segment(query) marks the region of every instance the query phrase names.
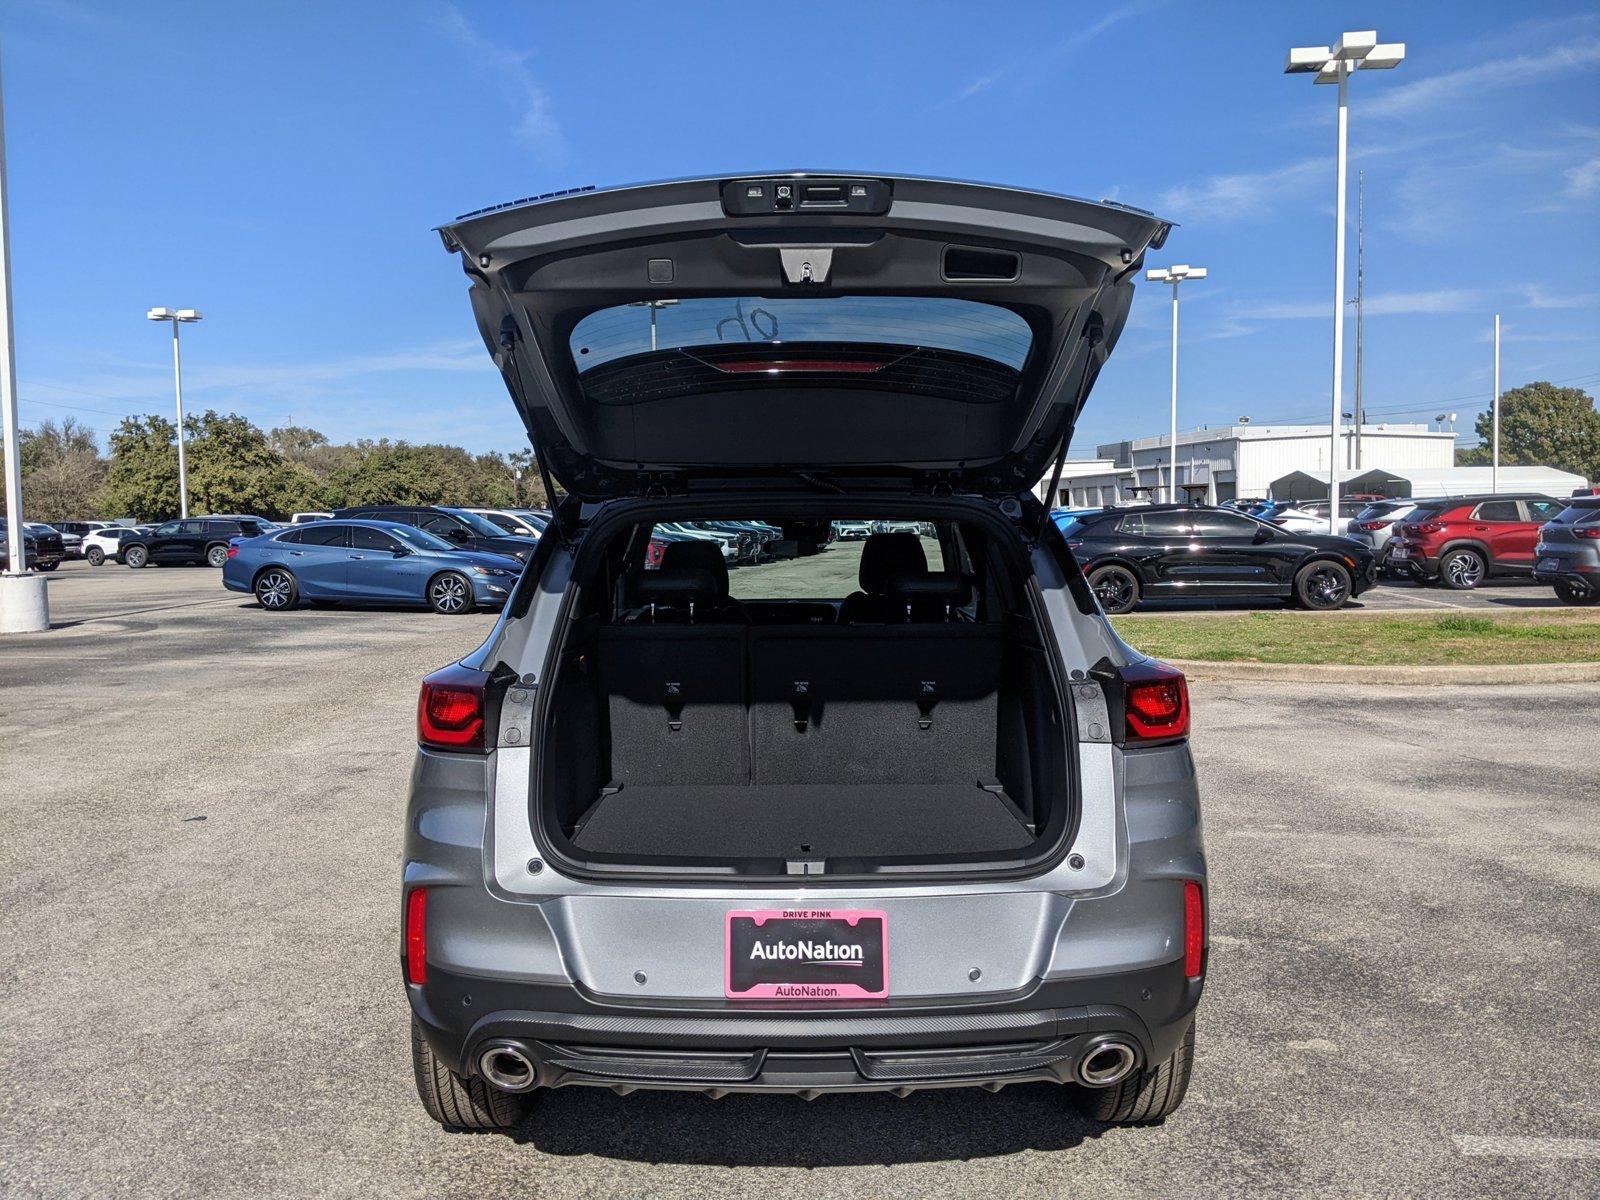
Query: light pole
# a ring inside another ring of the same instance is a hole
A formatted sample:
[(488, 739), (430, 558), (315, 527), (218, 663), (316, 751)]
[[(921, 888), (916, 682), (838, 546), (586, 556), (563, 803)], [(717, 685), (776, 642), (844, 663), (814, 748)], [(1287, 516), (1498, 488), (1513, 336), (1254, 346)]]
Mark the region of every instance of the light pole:
[(1340, 415), (1342, 402), (1345, 289), (1345, 257), (1348, 108), (1347, 84), (1349, 75), (1356, 69), (1391, 69), (1404, 60), (1404, 43), (1378, 44), (1375, 31), (1345, 32), (1334, 47), (1301, 47), (1290, 49), (1284, 73), (1314, 73), (1316, 84), (1338, 84), (1337, 130), (1335, 271), (1333, 369), (1330, 426), (1329, 487), (1329, 533), (1336, 533), (1339, 514), (1338, 464), (1340, 453)]
[(179, 329), (181, 324), (197, 322), (202, 319), (202, 313), (193, 309), (172, 309), (158, 306), (147, 311), (147, 319), (154, 321), (166, 321), (171, 322), (177, 423), (177, 437), (180, 502), (180, 517), (185, 520), (188, 516), (185, 447), (184, 411), (183, 407)]
[(1492, 416), (1492, 474), (1491, 493), (1498, 494), (1500, 459), (1500, 359), (1501, 327), (1500, 314), (1494, 314), (1494, 350)]
[(629, 302), (629, 307), (648, 307), (650, 315), (650, 348), (653, 353), (657, 350), (657, 313), (660, 308), (676, 305), (681, 302), (677, 299), (655, 299), (633, 302)]
[(1171, 392), (1169, 440), (1168, 502), (1176, 502), (1178, 367), (1179, 307), (1179, 286), (1183, 281), (1203, 279), (1207, 276), (1207, 268), (1179, 264), (1166, 268), (1149, 269), (1146, 273), (1146, 280), (1170, 283), (1172, 294), (1171, 372)]

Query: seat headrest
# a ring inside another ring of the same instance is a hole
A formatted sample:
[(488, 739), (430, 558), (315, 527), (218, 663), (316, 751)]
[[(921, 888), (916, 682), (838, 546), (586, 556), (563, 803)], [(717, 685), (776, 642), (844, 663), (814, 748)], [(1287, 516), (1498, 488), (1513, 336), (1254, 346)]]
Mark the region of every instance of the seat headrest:
[(714, 605), (719, 599), (715, 577), (703, 570), (685, 569), (669, 570), (662, 568), (641, 572), (633, 578), (632, 589), (635, 602), (642, 605), (657, 605), (687, 610), (691, 604), (697, 607)]
[(964, 607), (971, 601), (972, 582), (969, 577), (958, 572), (924, 572), (919, 574), (897, 574), (889, 577), (885, 585), (885, 594), (892, 599), (918, 606)]
[(887, 580), (892, 575), (926, 574), (927, 562), (920, 539), (916, 534), (908, 532), (873, 533), (864, 541), (858, 575), (861, 590), (871, 594), (882, 594)]
[(664, 550), (660, 567), (661, 572), (676, 572), (684, 570), (703, 572), (710, 576), (715, 586), (715, 600), (725, 600), (729, 594), (729, 575), (720, 544), (714, 541), (684, 540), (669, 543)]

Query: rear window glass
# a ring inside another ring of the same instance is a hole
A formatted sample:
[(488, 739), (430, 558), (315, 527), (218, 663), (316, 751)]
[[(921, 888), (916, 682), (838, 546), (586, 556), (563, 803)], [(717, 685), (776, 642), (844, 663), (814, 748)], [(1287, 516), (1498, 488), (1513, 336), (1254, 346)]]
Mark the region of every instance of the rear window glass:
[[(838, 537), (839, 523), (834, 524), (834, 537), (816, 552), (797, 557), (780, 557), (782, 530), (762, 522), (680, 522), (655, 524), (651, 532), (653, 545), (645, 563), (646, 569), (659, 569), (665, 547), (676, 541), (701, 540), (716, 543), (729, 570), (729, 595), (735, 600), (805, 600), (838, 601), (861, 589), (860, 564), (867, 537)], [(907, 533), (917, 537), (928, 572), (945, 571), (944, 557), (934, 524), (883, 520), (848, 524), (869, 526), (872, 534)]]
[(1575, 505), (1567, 507), (1554, 517), (1553, 522), (1561, 524), (1600, 524), (1600, 503), (1592, 505)]
[(1033, 344), (1029, 326), (1016, 312), (1000, 307), (952, 297), (847, 296), (784, 298), (753, 297), (689, 298), (616, 306), (591, 313), (576, 324), (570, 339), (571, 358), (580, 373), (632, 355), (671, 350), (759, 343), (778, 345), (855, 344), (946, 350), (974, 356), (1020, 371)]

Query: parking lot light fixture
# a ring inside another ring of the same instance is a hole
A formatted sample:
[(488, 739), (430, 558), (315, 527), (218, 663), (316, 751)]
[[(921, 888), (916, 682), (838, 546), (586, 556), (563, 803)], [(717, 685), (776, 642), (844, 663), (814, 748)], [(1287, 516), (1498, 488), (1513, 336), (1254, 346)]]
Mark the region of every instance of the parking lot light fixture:
[(185, 451), (184, 411), (183, 406), (179, 330), (180, 324), (199, 322), (203, 315), (196, 309), (173, 309), (165, 307), (154, 307), (147, 311), (147, 319), (154, 321), (167, 321), (171, 324), (172, 336), (177, 426), (177, 435), (180, 501), (180, 517), (187, 520), (188, 514)]
[(1333, 47), (1299, 47), (1290, 49), (1284, 69), (1286, 74), (1313, 74), (1316, 84), (1337, 84), (1337, 126), (1335, 272), (1333, 368), (1330, 426), (1329, 484), (1329, 533), (1336, 533), (1339, 507), (1339, 471), (1343, 374), (1343, 354), (1348, 116), (1348, 79), (1352, 72), (1362, 69), (1394, 69), (1405, 57), (1404, 43), (1378, 43), (1376, 31), (1345, 32)]
[(653, 353), (657, 350), (657, 313), (660, 308), (676, 305), (681, 302), (677, 299), (670, 299), (665, 298), (631, 302), (628, 307), (648, 307), (650, 315), (650, 348)]
[(1178, 343), (1179, 325), (1179, 285), (1186, 280), (1197, 280), (1207, 277), (1207, 268), (1179, 264), (1166, 268), (1152, 268), (1145, 273), (1148, 281), (1170, 283), (1172, 291), (1171, 367), (1171, 397), (1169, 431), (1169, 461), (1171, 465), (1168, 477), (1167, 500), (1176, 503), (1177, 495), (1176, 464), (1177, 460)]

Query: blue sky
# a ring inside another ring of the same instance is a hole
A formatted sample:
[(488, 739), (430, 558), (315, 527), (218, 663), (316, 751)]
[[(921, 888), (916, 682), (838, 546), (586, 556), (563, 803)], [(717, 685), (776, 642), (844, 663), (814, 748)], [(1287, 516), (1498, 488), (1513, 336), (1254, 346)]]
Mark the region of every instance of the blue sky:
[[(433, 2), (224, 4), (9, 0), (0, 8), (22, 421), (70, 416), (102, 432), (128, 412), (165, 411), (170, 403), (169, 341), (143, 314), (150, 305), (197, 306), (207, 318), (184, 335), (188, 405), (241, 412), (261, 424), (308, 423), (333, 436), (456, 441), (477, 450), (521, 448), (526, 436), (473, 330), (459, 268), (430, 230), (458, 212), (561, 187), (768, 168), (860, 169), (990, 180), (1136, 204), (1181, 224), (1151, 264), (1201, 263), (1211, 278), (1184, 287), (1181, 424), (1326, 418), (1331, 326), (1334, 89), (1280, 74), (1286, 49), (1369, 27), (1409, 48), (1398, 71), (1359, 73), (1352, 82), (1352, 167), (1367, 171), (1367, 403), (1373, 418), (1414, 419), (1455, 410), (1466, 428), (1490, 391), (1492, 313), (1504, 314), (1504, 386), (1536, 378), (1600, 385), (1600, 12), (1592, 4), (1072, 3), (573, 4)], [(1075, 448), (1166, 428), (1168, 289), (1143, 284), (1125, 336), (1083, 419)]]

